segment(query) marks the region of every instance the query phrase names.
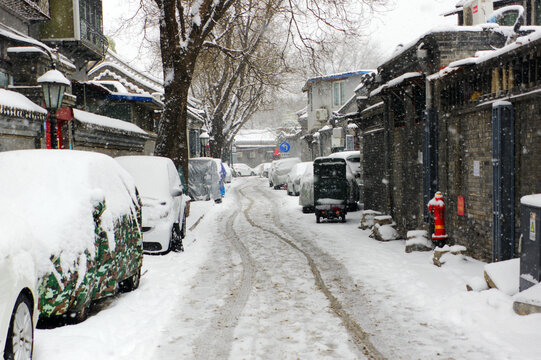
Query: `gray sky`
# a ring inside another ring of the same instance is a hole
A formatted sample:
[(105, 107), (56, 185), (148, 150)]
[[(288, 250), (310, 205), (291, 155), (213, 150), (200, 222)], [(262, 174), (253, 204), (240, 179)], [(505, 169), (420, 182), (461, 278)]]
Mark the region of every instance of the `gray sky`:
[[(375, 15), (371, 25), (371, 38), (381, 46), (382, 52), (386, 55), (391, 54), (398, 43), (408, 43), (433, 28), (442, 25), (456, 25), (456, 16), (444, 18), (439, 15), (453, 8), (459, 0), (389, 0), (389, 9)], [(136, 28), (130, 31), (126, 30), (114, 37), (118, 53), (133, 65), (142, 69), (149, 66), (149, 62), (141, 58), (138, 53), (141, 42), (141, 30)], [(122, 19), (134, 14), (140, 0), (103, 0), (104, 24), (105, 33), (109, 35), (117, 28)]]

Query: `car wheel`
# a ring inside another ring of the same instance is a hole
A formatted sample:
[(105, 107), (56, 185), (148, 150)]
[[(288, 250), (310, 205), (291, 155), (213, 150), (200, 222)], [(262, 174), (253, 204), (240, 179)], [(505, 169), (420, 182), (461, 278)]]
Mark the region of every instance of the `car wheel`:
[(304, 206), (302, 208), (302, 212), (304, 213), (308, 213), (309, 212), (309, 208)]
[(280, 186), (274, 186), (274, 190), (279, 190), (280, 188)]
[(316, 223), (320, 223), (321, 219), (320, 221), (320, 216), (318, 215), (316, 215)]
[(141, 269), (139, 268), (136, 273), (129, 278), (121, 282), (120, 287), (121, 291), (124, 292), (129, 292), (134, 290), (138, 288), (140, 284), (141, 274)]
[(32, 305), (27, 296), (21, 293), (17, 299), (12, 313), (4, 351), (4, 359), (31, 359), (33, 350), (33, 337), (34, 333), (32, 317)]
[(344, 214), (345, 215), (341, 215), (341, 222), (344, 223), (346, 222), (346, 215)]
[(183, 247), (182, 238), (182, 234), (178, 223), (174, 223), (172, 229), (170, 244), (170, 250), (176, 252), (180, 252), (184, 251)]
[(269, 187), (273, 187), (273, 183), (271, 182), (269, 182)]

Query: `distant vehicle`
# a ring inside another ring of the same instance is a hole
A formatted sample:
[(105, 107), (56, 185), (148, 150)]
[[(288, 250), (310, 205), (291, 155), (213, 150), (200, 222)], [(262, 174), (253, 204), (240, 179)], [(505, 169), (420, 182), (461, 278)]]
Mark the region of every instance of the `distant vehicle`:
[(347, 204), (348, 208), (348, 211), (358, 211), (358, 203), (360, 199), (360, 178), (361, 174), (360, 151), (346, 151), (344, 152), (338, 152), (331, 154), (326, 157), (331, 158), (341, 158), (346, 160), (347, 166), (348, 190), (348, 200)]
[(13, 253), (8, 249), (3, 247), (9, 246), (9, 239), (2, 237), (0, 245), (0, 339), (0, 349), (4, 349), (3, 354), (5, 359), (32, 359), (33, 348), (34, 330), (38, 316), (37, 306), (38, 300), (38, 293), (36, 288), (37, 276), (31, 252), (20, 249)]
[(347, 208), (348, 188), (347, 169), (346, 160), (339, 158), (327, 158), (318, 158), (314, 160), (314, 198), (316, 221), (319, 224), (321, 218), (331, 219), (340, 218), (342, 223), (346, 221)]
[(302, 207), (303, 213), (314, 212), (314, 201), (313, 166), (313, 161), (309, 164), (308, 164), (303, 174), (300, 179), (299, 203)]
[(254, 176), (255, 174), (254, 170), (249, 166), (247, 164), (241, 163), (235, 163), (231, 166), (235, 171), (236, 175), (241, 177), (246, 176)]
[(304, 173), (308, 165), (312, 164), (311, 160), (310, 162), (303, 162), (295, 164), (291, 171), (289, 173), (287, 177), (287, 195), (299, 196), (300, 192), (300, 181), (301, 177)]
[(232, 179), (232, 173), (231, 169), (227, 163), (222, 163), (223, 166), (225, 170), (226, 174), (225, 179), (225, 183), (231, 183)]
[(263, 170), (261, 176), (267, 178), (269, 177), (269, 172), (271, 167), (271, 163), (269, 162), (261, 164), (263, 165)]
[(205, 201), (212, 200), (219, 204), (222, 201), (222, 197), (220, 189), (220, 177), (216, 163), (213, 158), (200, 157), (202, 158), (189, 158), (189, 185), (188, 194), (193, 200), (200, 201)]
[[(118, 163), (108, 156), (92, 152), (57, 150), (23, 150), (0, 153), (0, 168), (11, 176), (0, 177), (0, 226), (2, 233), (0, 244), (0, 256), (8, 256), (17, 262), (17, 276), (21, 276), (27, 267), (37, 273), (37, 292), (23, 292), (31, 302), (31, 293), (38, 296), (37, 302), (40, 320), (61, 316), (73, 321), (81, 321), (86, 318), (93, 301), (117, 294), (120, 290), (129, 291), (138, 288), (140, 279), (143, 254), (141, 231), (141, 207), (134, 180)], [(25, 319), (32, 310), (33, 303), (27, 303), (20, 309)], [(20, 289), (13, 289), (8, 298), (13, 299), (13, 293), (20, 293)], [(31, 252), (32, 257), (23, 257), (25, 251)], [(35, 263), (25, 263), (23, 259), (33, 259)], [(3, 281), (6, 272), (2, 271), (0, 277)], [(22, 288), (29, 287), (21, 283)]]
[(184, 194), (178, 171), (171, 159), (163, 157), (139, 155), (141, 156), (122, 156), (115, 159), (134, 179), (142, 202), (142, 220), (143, 250), (147, 253), (166, 253), (170, 251), (183, 251), (182, 241), (186, 233), (186, 218), (188, 197)]
[(299, 158), (293, 157), (295, 158), (289, 158), (278, 160), (274, 160), (271, 165), (270, 175), (269, 180), (269, 185), (275, 189), (279, 189), (286, 184), (287, 180), (287, 176), (295, 164), (302, 162)]

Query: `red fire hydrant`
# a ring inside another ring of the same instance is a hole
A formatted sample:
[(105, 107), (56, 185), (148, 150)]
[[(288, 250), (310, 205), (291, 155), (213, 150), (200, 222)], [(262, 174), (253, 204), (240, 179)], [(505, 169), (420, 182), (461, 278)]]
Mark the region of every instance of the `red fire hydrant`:
[(437, 191), (435, 197), (430, 200), (427, 206), (428, 210), (432, 213), (434, 217), (435, 227), (435, 231), (432, 235), (432, 239), (437, 246), (443, 246), (448, 238), (448, 236), (445, 231), (444, 214), (445, 210), (445, 206), (441, 192)]

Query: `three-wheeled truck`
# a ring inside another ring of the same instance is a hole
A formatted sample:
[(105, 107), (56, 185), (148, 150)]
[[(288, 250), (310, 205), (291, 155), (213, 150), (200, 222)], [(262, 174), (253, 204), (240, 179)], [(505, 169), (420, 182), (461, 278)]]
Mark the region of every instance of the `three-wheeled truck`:
[(314, 160), (314, 199), (316, 222), (320, 223), (321, 218), (330, 219), (340, 219), (342, 223), (346, 221), (347, 206), (348, 184), (346, 172), (346, 161), (341, 158), (318, 158)]

